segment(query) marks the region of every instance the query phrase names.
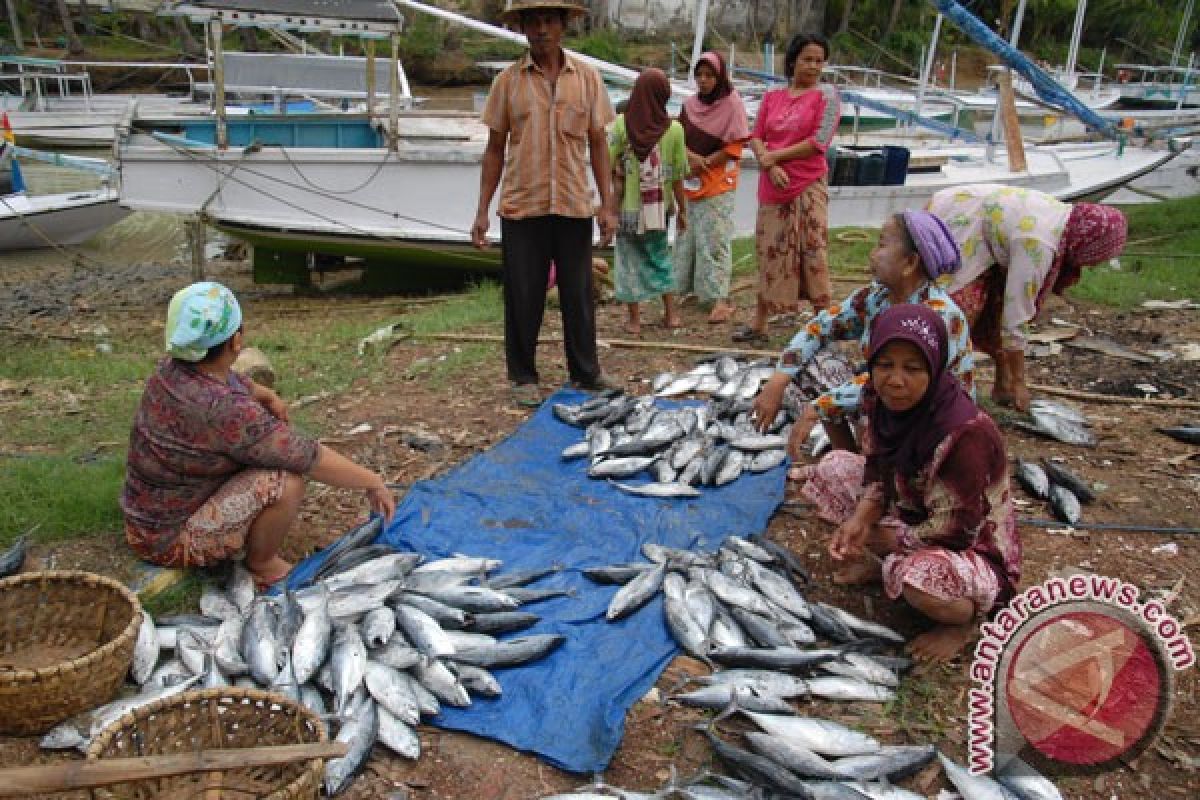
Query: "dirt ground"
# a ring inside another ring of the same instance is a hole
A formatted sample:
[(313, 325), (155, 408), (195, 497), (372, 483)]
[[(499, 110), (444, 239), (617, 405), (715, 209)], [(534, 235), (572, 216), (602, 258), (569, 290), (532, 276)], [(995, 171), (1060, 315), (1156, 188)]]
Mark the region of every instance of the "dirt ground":
[[(1084, 508), (1084, 523), (1077, 532), (1022, 525), (1024, 587), (1063, 571), (1083, 570), (1122, 578), (1141, 587), (1144, 596), (1165, 596), (1170, 612), (1195, 634), (1200, 624), (1200, 536), (1088, 529), (1089, 522), (1200, 528), (1200, 451), (1155, 432), (1156, 427), (1200, 421), (1200, 409), (1167, 409), (1144, 404), (1138, 384), (1153, 384), (1164, 395), (1200, 400), (1200, 372), (1195, 361), (1143, 365), (1066, 346), (1058, 356), (1030, 361), (1031, 382), (1129, 396), (1124, 404), (1083, 404), (1100, 443), (1090, 450), (1034, 437), (1000, 418), (1013, 457), (1057, 457), (1088, 482), (1104, 484), (1095, 503)], [(407, 376), (413, 363), (445, 355), (460, 345), (450, 341), (403, 341), (390, 352), (388, 376), (381, 385), (362, 384), (317, 402), (329, 424), (317, 434), (402, 485), (445, 471), (509, 435), (527, 415), (508, 406), (501, 349), (480, 368), (459, 377), (451, 393)], [(379, 749), (346, 798), (473, 798), (487, 800), (532, 798), (586, 783), (591, 777), (567, 774), (491, 741), (421, 726), (422, 758), (410, 764)], [(184, 268), (106, 275), (63, 268), (34, 283), (18, 275), (0, 275), (0, 323), (49, 332), (99, 322), (119, 332), (157, 317), (171, 292), (188, 279)], [(965, 747), (968, 679), (963, 661), (944, 667), (918, 667), (906, 680), (901, 702), (889, 709), (864, 704), (803, 703), (802, 711), (859, 726), (891, 743), (934, 743), (961, 762)], [(1160, 739), (1128, 766), (1106, 774), (1061, 779), (1063, 791), (1070, 798), (1200, 797), (1200, 685), (1194, 668), (1176, 676), (1170, 715)], [(673, 768), (683, 777), (715, 764), (710, 746), (692, 727), (702, 714), (648, 697), (629, 710), (625, 738), (604, 777), (610, 784), (645, 791), (663, 786)], [(768, 535), (791, 548), (808, 564), (816, 580), (811, 595), (911, 634), (919, 630), (910, 613), (873, 591), (844, 590), (829, 583), (830, 563), (824, 545), (830, 528), (801, 510), (775, 514)], [(1185, 342), (1200, 342), (1200, 313), (1193, 311), (1121, 312), (1062, 301), (1045, 315), (1080, 325), (1140, 350), (1163, 350)], [(250, 287), (246, 264), (215, 264), (210, 277), (230, 283), (242, 296), (247, 319), (263, 318), (300, 303), (346, 312), (357, 305), (383, 323), (395, 320), (375, 300), (347, 297), (302, 297)], [(289, 540), (286, 553), (297, 558), (344, 532), (365, 510), (358, 495), (314, 488), (308, 494), (296, 535)], [(605, 370), (634, 393), (648, 393), (647, 381), (660, 371), (687, 368), (695, 353), (605, 346), (600, 353)], [(671, 332), (657, 325), (660, 309), (645, 308), (643, 340), (718, 347), (729, 346), (729, 326), (706, 325), (704, 311), (685, 305), (683, 330)], [(128, 577), (132, 560), (84, 541), (35, 549), (41, 561)], [(38, 752), (33, 739), (0, 739), (0, 767), (54, 759)], [(389, 434), (397, 426), (419, 427), (437, 435), (449, 447), (431, 454), (408, 447)], [(545, 344), (538, 350), (544, 384), (549, 391), (566, 380), (560, 344)], [(623, 309), (609, 304), (598, 311), (600, 338), (622, 338)], [(939, 769), (929, 768), (902, 783), (928, 797), (946, 785)], [(668, 693), (681, 671), (704, 671), (702, 665), (680, 658), (667, 670), (656, 688)], [(1023, 517), (1047, 518), (1047, 509), (1018, 492)], [(553, 338), (562, 332), (557, 313), (550, 311), (542, 335)], [(772, 329), (772, 347), (782, 346), (792, 330), (783, 324)], [(349, 429), (370, 422), (371, 433), (351, 435)], [(848, 293), (854, 282), (839, 281), (834, 294)], [(743, 318), (753, 293), (739, 295)], [(288, 375), (281, 375), (280, 387), (288, 395)], [(570, 698), (562, 698), (563, 713), (569, 713)]]

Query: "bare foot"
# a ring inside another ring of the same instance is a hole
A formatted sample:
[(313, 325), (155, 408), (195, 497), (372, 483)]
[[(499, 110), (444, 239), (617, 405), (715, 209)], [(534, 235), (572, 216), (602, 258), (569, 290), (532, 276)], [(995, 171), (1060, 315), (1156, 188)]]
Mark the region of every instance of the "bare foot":
[(713, 307), (707, 320), (708, 324), (721, 324), (729, 321), (732, 317), (735, 310), (733, 306), (726, 303), (718, 302)]
[(257, 587), (261, 589), (266, 589), (284, 579), (292, 571), (293, 564), (276, 555), (263, 564), (259, 565), (253, 565), (247, 564), (247, 568), (253, 576)]
[(624, 325), (623, 328), (626, 333), (631, 336), (640, 336), (641, 332), (641, 327), (640, 322), (627, 321)]
[(881, 568), (883, 564), (878, 557), (871, 553), (867, 553), (863, 558), (857, 561), (849, 562), (835, 570), (832, 576), (833, 583), (838, 585), (857, 586), (879, 582), (882, 578)]
[(668, 329), (677, 329), (682, 327), (682, 322), (680, 317), (676, 314), (670, 316), (664, 317), (663, 326)]
[(975, 637), (979, 627), (971, 623), (960, 625), (939, 625), (929, 631), (914, 638), (907, 647), (914, 657), (920, 660), (934, 662), (948, 662), (964, 651), (966, 647)]

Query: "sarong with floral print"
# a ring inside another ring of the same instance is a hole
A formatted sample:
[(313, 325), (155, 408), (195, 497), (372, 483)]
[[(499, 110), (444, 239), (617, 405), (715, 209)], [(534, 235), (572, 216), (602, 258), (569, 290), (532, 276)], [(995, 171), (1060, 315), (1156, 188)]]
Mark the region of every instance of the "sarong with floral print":
[(674, 252), (676, 292), (682, 295), (692, 293), (705, 305), (729, 297), (732, 269), (732, 239), (734, 231), (733, 217), (736, 193), (730, 191), (708, 198), (690, 200), (688, 207), (689, 225), (684, 233), (676, 237)]
[(770, 315), (800, 311), (800, 301), (807, 299), (817, 311), (831, 303), (831, 285), (827, 260), (828, 238), (828, 191), (826, 181), (822, 179), (814, 182), (792, 201), (781, 204), (760, 204), (757, 215), (756, 232), (756, 251), (758, 263), (758, 297)]

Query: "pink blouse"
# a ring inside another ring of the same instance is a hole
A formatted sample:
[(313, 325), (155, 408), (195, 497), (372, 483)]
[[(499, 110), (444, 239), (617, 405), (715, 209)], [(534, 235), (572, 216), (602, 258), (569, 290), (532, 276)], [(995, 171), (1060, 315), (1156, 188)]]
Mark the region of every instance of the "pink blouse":
[(789, 184), (781, 190), (770, 181), (769, 171), (761, 170), (759, 175), (758, 198), (760, 204), (785, 204), (798, 197), (807, 187), (827, 174), (828, 168), (824, 155), (837, 129), (840, 119), (840, 100), (836, 87), (823, 83), (793, 98), (788, 88), (774, 90), (765, 94), (760, 105), (751, 137), (762, 141), (769, 152), (784, 149), (808, 140), (815, 145), (817, 152), (806, 158), (793, 159), (780, 164), (789, 177)]

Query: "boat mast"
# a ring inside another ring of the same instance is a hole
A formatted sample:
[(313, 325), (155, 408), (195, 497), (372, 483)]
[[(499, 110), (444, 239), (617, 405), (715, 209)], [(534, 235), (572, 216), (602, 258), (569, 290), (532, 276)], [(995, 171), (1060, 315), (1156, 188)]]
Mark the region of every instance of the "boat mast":
[(1194, 0), (1187, 0), (1184, 13), (1181, 22), (1173, 50), (1171, 64), (1172, 67), (1177, 66), (1182, 50), (1186, 32), (1189, 25), (1194, 6)]
[(1075, 74), (1078, 52), (1083, 26), (1083, 20), (1088, 0), (1078, 0), (1072, 35), (1069, 46), (1067, 61), (1064, 67), (1064, 81), (1068, 81)]
[[(998, 91), (993, 113), (992, 122), (986, 151), (988, 161), (994, 161), (994, 148), (1000, 123), (1000, 92)], [(1009, 39), (1009, 44), (1015, 49), (1018, 43), (1026, 7), (1026, 0), (1019, 0), (1018, 6)], [(1011, 76), (1011, 68), (1006, 68)]]
[(927, 88), (935, 57), (944, 14), (939, 12), (936, 17), (935, 24), (928, 53), (922, 68), (918, 85), (914, 109), (915, 115), (920, 116), (922, 112), (923, 99)]

